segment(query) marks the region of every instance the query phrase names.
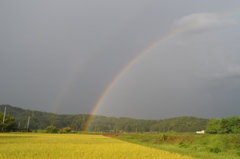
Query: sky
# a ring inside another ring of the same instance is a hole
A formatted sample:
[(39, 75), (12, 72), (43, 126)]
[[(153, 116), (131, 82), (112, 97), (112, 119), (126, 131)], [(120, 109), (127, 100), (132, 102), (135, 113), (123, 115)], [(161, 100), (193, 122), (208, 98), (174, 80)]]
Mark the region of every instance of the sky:
[(213, 0), (209, 1), (195, 0), (112, 0), (91, 1), (83, 0), (39, 0), (33, 1), (29, 0), (19, 1), (0, 1), (0, 104), (8, 104), (26, 109), (36, 110), (64, 114), (91, 114), (119, 117), (127, 117), (141, 119), (162, 119), (183, 116), (193, 116), (203, 118), (216, 118), (240, 115), (240, 44), (240, 0), (225, 1)]

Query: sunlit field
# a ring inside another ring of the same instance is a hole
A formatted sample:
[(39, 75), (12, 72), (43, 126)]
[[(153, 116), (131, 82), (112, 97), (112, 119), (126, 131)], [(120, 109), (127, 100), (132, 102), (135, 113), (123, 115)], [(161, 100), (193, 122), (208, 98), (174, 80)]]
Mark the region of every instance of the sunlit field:
[(31, 158), (69, 158), (94, 159), (98, 158), (103, 159), (135, 158), (154, 159), (152, 158), (161, 159), (192, 159), (191, 157), (185, 156), (151, 148), (138, 145), (99, 135), (65, 134), (32, 134), (0, 134), (0, 158), (8, 159)]

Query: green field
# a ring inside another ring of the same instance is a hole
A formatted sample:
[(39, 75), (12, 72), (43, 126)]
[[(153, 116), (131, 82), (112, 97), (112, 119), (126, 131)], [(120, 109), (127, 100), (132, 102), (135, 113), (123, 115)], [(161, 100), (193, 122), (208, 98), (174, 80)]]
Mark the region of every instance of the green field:
[(70, 158), (93, 159), (99, 158), (102, 159), (124, 159), (128, 158), (135, 159), (172, 159), (191, 159), (192, 157), (182, 155), (140, 145), (131, 143), (108, 137), (100, 135), (69, 134), (60, 134), (20, 133), (0, 133), (0, 158), (3, 159), (35, 159), (42, 158), (40, 159), (65, 158)]
[(163, 134), (154, 133), (148, 134), (150, 133), (126, 134), (120, 134), (114, 138), (116, 138), (125, 141), (154, 148), (158, 149), (172, 152), (185, 155), (191, 156), (195, 158), (208, 159), (240, 159), (240, 134), (222, 134), (220, 135), (216, 134), (212, 134), (199, 135), (192, 133), (179, 134), (172, 132), (167, 133), (161, 133)]

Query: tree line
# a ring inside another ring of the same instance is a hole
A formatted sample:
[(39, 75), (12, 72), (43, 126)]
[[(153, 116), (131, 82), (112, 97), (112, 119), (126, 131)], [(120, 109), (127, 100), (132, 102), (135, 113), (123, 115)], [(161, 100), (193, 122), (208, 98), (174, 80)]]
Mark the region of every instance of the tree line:
[[(199, 118), (187, 116), (164, 119), (155, 120), (149, 119), (150, 120), (144, 119), (137, 119), (122, 117), (118, 118), (114, 117), (109, 117), (97, 115), (95, 114), (89, 127), (88, 131), (101, 132), (166, 132), (170, 131), (181, 132), (194, 132), (198, 130), (202, 130), (206, 128), (207, 123), (210, 119)], [(13, 127), (14, 131), (27, 131), (27, 128), (34, 130), (44, 129), (49, 126), (53, 126), (59, 129), (70, 127), (72, 131), (83, 131), (89, 117), (89, 114), (64, 115), (46, 112), (29, 110), (23, 109), (18, 107), (14, 107), (10, 105), (0, 105), (0, 111), (3, 112), (5, 107), (7, 108), (7, 114), (15, 119), (15, 123)], [(0, 121), (2, 118), (0, 115)]]
[(207, 133), (216, 134), (235, 134), (240, 133), (240, 117), (236, 116), (231, 116), (231, 117), (216, 119), (212, 119), (207, 123), (206, 130)]

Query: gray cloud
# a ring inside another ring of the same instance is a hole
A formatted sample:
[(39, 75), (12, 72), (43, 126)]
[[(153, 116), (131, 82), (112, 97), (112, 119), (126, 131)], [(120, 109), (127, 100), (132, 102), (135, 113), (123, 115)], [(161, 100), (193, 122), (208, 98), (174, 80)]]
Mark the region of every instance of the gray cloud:
[[(239, 104), (239, 71), (240, 59), (239, 52), (240, 48), (239, 43), (240, 37), (238, 21), (240, 20), (239, 14), (223, 17), (219, 13), (231, 11), (240, 5), (239, 0), (234, 0), (230, 3), (217, 0), (205, 3), (199, 1), (185, 0), (181, 1), (175, 0), (162, 1), (148, 0), (126, 0), (78, 1), (72, 0), (66, 1), (56, 0), (48, 1), (40, 0), (32, 1), (2, 1), (0, 7), (0, 104), (8, 104), (25, 108), (59, 113), (70, 114), (90, 113), (97, 101), (109, 84), (120, 71), (139, 54), (160, 40), (158, 45), (134, 63), (114, 85), (101, 105), (98, 111), (99, 115), (124, 116), (138, 118), (153, 118), (157, 119), (185, 115), (204, 117), (218, 117), (230, 115), (240, 111)], [(186, 29), (178, 34), (171, 34), (171, 27)], [(168, 39), (162, 40), (166, 35), (171, 35)], [(230, 109), (225, 108), (226, 103)]]
[(213, 75), (213, 78), (217, 80), (223, 80), (236, 79), (240, 80), (240, 66), (234, 66), (236, 67), (229, 66), (225, 73), (217, 73)]
[(175, 21), (176, 28), (191, 28), (187, 30), (189, 31), (187, 32), (196, 33), (200, 33), (213, 30), (222, 28), (232, 26), (237, 24), (237, 21), (235, 19), (229, 18), (222, 18), (225, 17), (218, 13), (194, 13), (189, 15), (188, 15), (181, 18)]

